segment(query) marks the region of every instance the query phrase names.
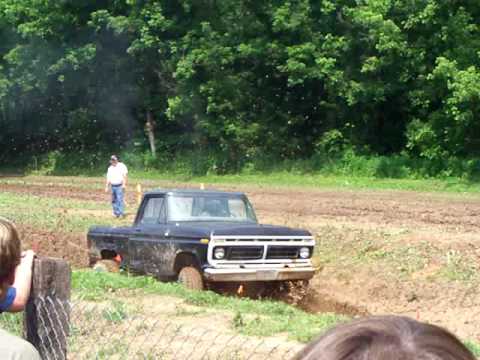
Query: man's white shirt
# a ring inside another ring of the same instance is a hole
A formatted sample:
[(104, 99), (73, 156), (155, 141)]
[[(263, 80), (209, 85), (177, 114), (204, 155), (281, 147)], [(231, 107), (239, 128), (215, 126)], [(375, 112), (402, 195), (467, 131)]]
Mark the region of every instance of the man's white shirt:
[(110, 184), (114, 185), (118, 185), (123, 184), (124, 180), (124, 177), (128, 174), (128, 170), (126, 166), (121, 162), (118, 162), (116, 166), (110, 165), (107, 172), (107, 180)]

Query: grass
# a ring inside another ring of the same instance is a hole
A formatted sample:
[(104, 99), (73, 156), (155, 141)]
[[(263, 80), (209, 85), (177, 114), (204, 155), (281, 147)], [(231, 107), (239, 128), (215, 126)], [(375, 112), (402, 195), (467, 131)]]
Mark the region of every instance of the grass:
[(470, 341), (466, 341), (465, 344), (474, 355), (478, 358), (480, 358), (480, 344), (475, 342)]
[[(121, 159), (129, 166), (131, 173), (145, 179), (149, 178), (156, 179), (161, 178), (185, 182), (198, 181), (213, 183), (240, 183), (272, 185), (337, 187), (342, 186), (358, 188), (388, 188), (433, 191), (480, 192), (480, 159), (476, 157), (462, 158), (452, 157), (433, 160), (421, 158), (402, 153), (386, 156), (359, 153), (356, 149), (348, 147), (320, 151), (309, 158), (297, 159), (283, 159), (267, 154), (246, 158), (236, 163), (226, 162), (224, 154), (202, 150), (185, 150), (174, 153), (159, 153), (155, 160), (150, 154), (137, 148), (124, 149), (120, 154)], [(30, 156), (25, 154), (16, 158), (17, 168), (28, 174), (97, 176), (104, 175), (109, 154), (89, 153), (62, 153), (57, 150), (40, 155)], [(12, 168), (12, 164), (2, 164), (5, 171)], [(227, 175), (218, 175), (226, 172), (231, 172)]]
[(453, 250), (449, 250), (444, 257), (444, 263), (439, 275), (448, 281), (472, 282), (476, 280), (478, 281), (479, 275), (479, 269), (477, 265), (477, 260), (473, 258), (462, 255), (459, 251)]
[(114, 323), (118, 323), (124, 321), (128, 316), (127, 307), (125, 303), (116, 299), (112, 300), (111, 306), (103, 310), (102, 313), (103, 318), (108, 321)]
[(396, 279), (405, 279), (413, 273), (425, 267), (429, 257), (436, 251), (430, 244), (423, 242), (412, 244), (406, 244), (396, 239), (403, 237), (406, 232), (399, 232), (394, 234), (378, 229), (362, 229), (345, 227), (337, 228), (330, 226), (323, 226), (317, 229), (316, 235), (317, 243), (313, 260), (315, 264), (326, 266), (332, 264), (336, 269), (348, 268), (373, 268), (382, 277), (391, 276)]
[(153, 176), (146, 174), (139, 174), (138, 178), (158, 178), (198, 183), (221, 184), (245, 184), (261, 186), (269, 186), (323, 188), (358, 189), (387, 190), (434, 191), (438, 192), (469, 193), (480, 193), (480, 184), (466, 181), (459, 179), (447, 179), (443, 180), (431, 179), (382, 179), (367, 177), (335, 176), (330, 176), (314, 174), (307, 174), (287, 172), (275, 172), (270, 174), (242, 175), (222, 175), (224, 176), (213, 175), (197, 177), (172, 177), (162, 174), (152, 174)]
[[(272, 187), (317, 188), (345, 190), (402, 190), (422, 192), (435, 192), (480, 194), (480, 183), (460, 178), (454, 178), (436, 179), (432, 178), (416, 179), (398, 179), (343, 175), (326, 175), (293, 171), (275, 171), (268, 173), (216, 175), (194, 176), (177, 174), (169, 172), (149, 171), (141, 171), (130, 170), (130, 184), (139, 182), (148, 184), (153, 187), (164, 186), (171, 186), (175, 184), (198, 187), (201, 182), (210, 185), (231, 185), (235, 186), (252, 185), (260, 187)], [(92, 177), (86, 176), (75, 177), (57, 176), (32, 176), (0, 179), (0, 183), (10, 184), (55, 185), (71, 186), (100, 191), (103, 187), (103, 174), (99, 173)]]
[(433, 242), (426, 241), (408, 242), (403, 241), (403, 237), (408, 235), (408, 231), (401, 231), (394, 233), (377, 229), (361, 229), (345, 227), (337, 228), (330, 226), (323, 226), (318, 228), (316, 234), (317, 243), (313, 260), (315, 265), (322, 266), (332, 265), (338, 271), (342, 269), (370, 269), (380, 277), (387, 279), (409, 281), (414, 274), (425, 269), (430, 265), (437, 265), (438, 269), (428, 273), (424, 280), (431, 282), (447, 283), (460, 282), (466, 284), (477, 284), (480, 279), (480, 269), (474, 256), (464, 251), (452, 249), (446, 250)]
[[(83, 270), (73, 272), (74, 295), (76, 299), (97, 302), (108, 300), (111, 304), (100, 316), (114, 324), (129, 318), (130, 308), (123, 303), (112, 303), (120, 289), (133, 296), (150, 294), (174, 296), (184, 299), (186, 303), (205, 309), (225, 310), (235, 315), (230, 325), (242, 334), (264, 336), (285, 333), (292, 339), (304, 342), (345, 318), (332, 314), (312, 315), (281, 303), (269, 301), (258, 301), (223, 297), (211, 292), (193, 293), (173, 283), (160, 283), (151, 278), (109, 274), (101, 274)], [(442, 267), (429, 281), (463, 282), (470, 283), (478, 280), (478, 269), (469, 265), (474, 262), (457, 252), (439, 253), (439, 249), (423, 243), (405, 246), (398, 240), (403, 234), (388, 234), (378, 230), (369, 230), (328, 227), (321, 227), (316, 235), (319, 242), (315, 260), (324, 265), (334, 264), (337, 269), (353, 266), (356, 270), (371, 266), (376, 269), (382, 269), (381, 276), (394, 276), (404, 279), (424, 267), (427, 260), (433, 256), (438, 258)], [(131, 190), (136, 182), (141, 182), (146, 188), (162, 186), (185, 186), (184, 182), (188, 181), (187, 185), (197, 187), (200, 183), (224, 185), (243, 185), (291, 187), (327, 188), (342, 191), (358, 189), (379, 190), (385, 189), (447, 192), (449, 196), (476, 197), (480, 190), (480, 185), (456, 179), (437, 180), (379, 179), (339, 176), (327, 176), (280, 172), (269, 174), (187, 177), (173, 174), (137, 173), (131, 175)], [(114, 223), (110, 218), (99, 219), (96, 212), (109, 214), (110, 208), (108, 201), (103, 202), (39, 196), (9, 192), (0, 192), (0, 215), (9, 217), (20, 223), (53, 231), (66, 231), (85, 232), (88, 227), (99, 222)], [(62, 186), (80, 188), (86, 191), (103, 191), (103, 178), (29, 176), (24, 178), (0, 178), (0, 184), (52, 186)], [(11, 331), (21, 334), (21, 315), (2, 314), (2, 325)], [(183, 317), (199, 315), (196, 310), (178, 308), (176, 316)], [(480, 344), (467, 342), (469, 347), (480, 357)]]
[[(236, 323), (234, 327), (242, 334), (257, 336), (268, 336), (283, 333), (288, 334), (289, 339), (305, 342), (310, 340), (321, 332), (347, 318), (333, 314), (310, 314), (282, 302), (266, 300), (260, 301), (248, 299), (223, 296), (210, 291), (195, 292), (187, 289), (176, 283), (163, 283), (149, 277), (95, 272), (90, 270), (78, 270), (73, 272), (72, 283), (74, 295), (78, 300), (91, 301), (105, 301), (117, 296), (116, 293), (121, 290), (127, 290), (136, 296), (153, 294), (167, 296), (173, 296), (181, 298), (188, 304), (203, 308), (225, 310), (242, 316), (242, 322)], [(127, 315), (124, 305), (118, 305), (109, 310), (110, 317), (115, 320)], [(186, 316), (182, 310), (177, 316)]]
[(22, 336), (23, 334), (23, 314), (21, 313), (3, 313), (0, 317), (0, 328), (1, 328), (9, 332), (18, 336)]
[[(150, 294), (178, 297), (184, 299), (186, 303), (199, 307), (217, 311), (226, 310), (234, 314), (230, 326), (242, 334), (260, 337), (286, 333), (289, 339), (305, 343), (309, 341), (331, 327), (349, 318), (332, 314), (310, 314), (284, 303), (267, 300), (260, 301), (222, 296), (218, 294), (208, 291), (197, 292), (189, 290), (176, 283), (161, 283), (150, 277), (138, 276), (133, 276), (126, 274), (101, 273), (88, 270), (82, 270), (73, 272), (73, 286), (74, 296), (80, 299), (94, 301), (104, 301), (116, 296), (116, 292), (122, 290), (130, 291), (134, 297)], [(109, 314), (117, 321), (127, 318), (124, 302), (114, 302)], [(464, 342), (476, 356), (480, 356), (480, 344), (473, 341)], [(182, 309), (176, 311), (176, 316), (193, 316), (198, 315), (199, 311), (190, 310), (186, 312)]]
[[(93, 224), (97, 224), (99, 220), (97, 212), (103, 211), (108, 215), (110, 209), (109, 204), (92, 201), (83, 201), (74, 199), (37, 196), (29, 194), (20, 194), (8, 192), (0, 192), (0, 215), (9, 218), (13, 219), (18, 223), (28, 224), (30, 226), (50, 230), (60, 230), (62, 232), (74, 231), (79, 232), (83, 232)], [(104, 224), (112, 221), (108, 218), (103, 220)]]
[(284, 187), (317, 188), (352, 190), (362, 189), (369, 190), (403, 190), (423, 192), (473, 193), (480, 193), (480, 183), (457, 178), (435, 179), (397, 179), (342, 175), (327, 175), (287, 171), (276, 171), (269, 173), (245, 174), (212, 175), (198, 176), (182, 175), (171, 173), (136, 171), (130, 171), (130, 178), (132, 182), (149, 180), (156, 181), (193, 184), (197, 186), (201, 183), (216, 185), (252, 185), (262, 187)]
[[(344, 267), (369, 265), (375, 264), (382, 268), (382, 274), (386, 271), (403, 277), (407, 276), (423, 267), (431, 249), (416, 245), (406, 248), (397, 244), (393, 247), (388, 243), (392, 238), (401, 237), (403, 233), (393, 235), (380, 230), (366, 230), (342, 227), (341, 229), (326, 226), (317, 230), (316, 238), (320, 241), (316, 249), (315, 263), (322, 266), (331, 263), (339, 264), (343, 263)], [(1, 192), (0, 197), (0, 214), (14, 220), (15, 222), (50, 231), (83, 233), (93, 224), (118, 225), (128, 225), (132, 220), (115, 221), (109, 217), (110, 207), (108, 201), (82, 200), (68, 198), (39, 196), (6, 192)], [(87, 190), (102, 191), (103, 184), (101, 180), (96, 178), (28, 177), (26, 178), (10, 178), (0, 179), (0, 183), (33, 185), (47, 187), (52, 187), (56, 184), (67, 186), (81, 187)], [(453, 257), (449, 257), (440, 276), (448, 280), (467, 280), (475, 277), (471, 269), (464, 268), (460, 269), (460, 263)], [(146, 181), (147, 186), (155, 186), (154, 182)], [(135, 179), (130, 182), (135, 184)]]

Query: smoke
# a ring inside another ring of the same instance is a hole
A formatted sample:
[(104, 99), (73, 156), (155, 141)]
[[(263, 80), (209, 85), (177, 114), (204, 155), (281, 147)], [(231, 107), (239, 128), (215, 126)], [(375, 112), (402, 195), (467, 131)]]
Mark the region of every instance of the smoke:
[[(9, 81), (7, 94), (1, 100), (0, 124), (3, 130), (0, 136), (0, 152), (4, 157), (18, 152), (37, 153), (58, 149), (62, 150), (73, 150), (98, 147), (102, 144), (113, 147), (127, 144), (142, 127), (139, 112), (141, 105), (132, 58), (126, 51), (129, 45), (127, 36), (116, 34), (106, 28), (98, 31), (88, 23), (93, 13), (99, 10), (110, 10), (105, 6), (90, 2), (64, 2), (37, 4), (38, 8), (32, 10), (28, 18), (21, 9), (28, 4), (20, 4), (17, 13), (4, 23), (0, 33), (7, 37), (0, 49), (4, 65), (0, 70)], [(56, 22), (42, 21), (50, 15)], [(27, 27), (38, 26), (33, 30)], [(56, 14), (62, 18), (56, 19)]]

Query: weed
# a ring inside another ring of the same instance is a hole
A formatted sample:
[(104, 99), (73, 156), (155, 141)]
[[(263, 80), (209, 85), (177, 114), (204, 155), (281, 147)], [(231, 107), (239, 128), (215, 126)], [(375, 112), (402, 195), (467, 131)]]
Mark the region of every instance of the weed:
[(178, 305), (179, 304), (175, 305), (175, 316), (180, 316), (178, 317), (187, 316), (196, 316), (201, 314), (205, 311), (198, 310), (195, 310), (189, 309), (184, 306)]
[(21, 336), (23, 332), (23, 315), (19, 313), (5, 313), (1, 315), (0, 320), (0, 328), (1, 328), (9, 332), (18, 336)]
[(470, 281), (478, 276), (478, 271), (475, 265), (475, 261), (473, 261), (463, 256), (458, 251), (454, 250), (449, 250), (446, 254), (444, 258), (444, 266), (440, 271), (440, 275), (448, 280), (453, 281)]
[(109, 345), (98, 350), (93, 357), (99, 360), (110, 359), (114, 354), (116, 359), (123, 360), (128, 360), (129, 358), (127, 345), (121, 340), (115, 340), (109, 344)]
[[(183, 298), (189, 304), (201, 307), (221, 309), (241, 314), (242, 320), (236, 319), (239, 327), (244, 320), (244, 327), (242, 331), (250, 335), (264, 336), (266, 334), (287, 333), (290, 338), (302, 341), (308, 341), (322, 331), (332, 326), (344, 318), (333, 314), (309, 314), (285, 303), (272, 301), (260, 301), (245, 299), (225, 297), (210, 291), (191, 291), (176, 283), (165, 283), (159, 282), (150, 277), (138, 276), (128, 276), (120, 274), (102, 273), (89, 270), (77, 270), (72, 273), (72, 286), (76, 297), (80, 299), (100, 301), (110, 299), (113, 295), (107, 290), (113, 288), (118, 290), (125, 289), (140, 291), (144, 294), (168, 295)], [(121, 306), (117, 308), (110, 309), (108, 315), (113, 319), (119, 321), (126, 316), (125, 308)], [(255, 326), (255, 322), (249, 319), (259, 316), (260, 326)], [(136, 296), (141, 295), (136, 292)]]
[(465, 341), (465, 344), (469, 349), (477, 358), (480, 357), (480, 344), (476, 342), (470, 341)]
[(425, 267), (426, 262), (426, 258), (421, 246), (402, 246), (396, 248), (390, 252), (388, 256), (388, 260), (394, 265), (399, 272), (403, 274), (408, 275)]
[(244, 321), (242, 314), (240, 312), (236, 312), (234, 317), (232, 321), (233, 325), (234, 328), (238, 329), (244, 327), (245, 324)]
[(118, 300), (113, 300), (112, 303), (112, 307), (109, 307), (105, 309), (103, 309), (102, 314), (103, 318), (108, 321), (113, 323), (117, 323), (121, 322), (126, 319), (128, 317), (125, 303), (122, 302)]

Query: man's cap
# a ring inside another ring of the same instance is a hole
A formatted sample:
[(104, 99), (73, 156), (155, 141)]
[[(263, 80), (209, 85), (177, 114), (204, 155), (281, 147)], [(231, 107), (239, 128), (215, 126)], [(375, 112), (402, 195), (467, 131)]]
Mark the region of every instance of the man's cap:
[(112, 161), (118, 161), (118, 157), (116, 155), (112, 155), (110, 159)]

